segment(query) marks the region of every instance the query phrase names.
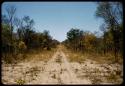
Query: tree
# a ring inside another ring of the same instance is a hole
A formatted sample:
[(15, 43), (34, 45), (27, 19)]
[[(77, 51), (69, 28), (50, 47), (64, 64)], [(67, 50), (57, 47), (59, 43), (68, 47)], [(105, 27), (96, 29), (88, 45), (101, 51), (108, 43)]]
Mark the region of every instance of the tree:
[(108, 28), (106, 28), (110, 30), (113, 37), (114, 52), (116, 62), (118, 59), (118, 52), (120, 48), (119, 49), (120, 43), (120, 39), (119, 41), (120, 37), (120, 28), (119, 27), (123, 20), (122, 17), (123, 19), (122, 15), (123, 16), (122, 4), (118, 2), (113, 2), (115, 3), (111, 2), (99, 2), (98, 5), (96, 12), (96, 16), (102, 18), (104, 21), (106, 25), (107, 23)]
[(9, 25), (9, 21), (6, 15), (2, 15), (2, 24), (4, 24)]
[(2, 50), (3, 54), (5, 52), (7, 52), (5, 53), (10, 52), (10, 48), (8, 46), (12, 45), (11, 44), (11, 39), (10, 41), (11, 37), (10, 30), (8, 25), (3, 23), (2, 24), (2, 31), (1, 29), (2, 33), (1, 31), (2, 35), (1, 33), (2, 39)]
[[(6, 10), (7, 14), (2, 15), (2, 35), (1, 33), (2, 37), (2, 53), (4, 61), (8, 61), (8, 59), (13, 60), (11, 59), (16, 60), (17, 58), (19, 53), (20, 53), (24, 55), (25, 55), (25, 52), (31, 49), (35, 49), (39, 48), (41, 49), (46, 48), (48, 50), (52, 50), (50, 49), (56, 47), (56, 46), (58, 43), (58, 41), (53, 39), (52, 38), (49, 34), (49, 31), (45, 30), (44, 32), (38, 33), (34, 30), (34, 23), (35, 25), (33, 18), (32, 20), (29, 16), (25, 16), (21, 19), (20, 19), (17, 17), (15, 17), (16, 9), (14, 6), (10, 6), (10, 5), (6, 7)], [(14, 31), (15, 28), (17, 32)]]
[(22, 23), (21, 19), (20, 19), (16, 17), (14, 19), (14, 23), (16, 27), (16, 29), (22, 28), (21, 27)]
[(106, 52), (106, 28), (107, 28), (106, 24), (102, 24), (100, 27), (100, 29), (103, 33), (103, 44), (104, 56)]
[(29, 40), (31, 34), (34, 32), (33, 29), (34, 22), (32, 18), (31, 20), (29, 16), (24, 16), (23, 18), (23, 22), (21, 24), (21, 28), (19, 28), (17, 32), (18, 32), (19, 37), (21, 37), (21, 38), (25, 43), (27, 47), (28, 49), (29, 47), (29, 42), (30, 38)]
[[(72, 28), (71, 30), (67, 32), (67, 38), (71, 46), (71, 49), (72, 47), (75, 51), (78, 50), (81, 46), (81, 42), (80, 42), (82, 34), (83, 34), (83, 31), (82, 31), (78, 29), (74, 29)], [(78, 47), (79, 47), (79, 48), (78, 49)]]
[(83, 42), (84, 40), (83, 44), (84, 42), (84, 46), (85, 50), (89, 52), (90, 51), (95, 51), (92, 49), (94, 49), (96, 42), (96, 36), (93, 34), (89, 32), (84, 32), (83, 38), (84, 36)]
[(45, 30), (43, 32), (44, 41), (43, 39), (44, 47), (44, 48), (48, 48), (46, 49), (48, 50), (52, 49), (50, 47), (52, 40), (51, 36), (49, 35), (49, 31)]
[(67, 46), (70, 46), (68, 47), (74, 50), (77, 51), (80, 50), (78, 51), (83, 51), (83, 47), (85, 51), (85, 39), (84, 32), (83, 31), (78, 29), (73, 29), (73, 28), (67, 32), (67, 40), (65, 42), (69, 43), (68, 44)]
[(84, 31), (77, 29), (72, 29), (68, 31), (67, 34), (67, 39), (62, 43), (66, 45), (66, 47), (67, 47), (75, 51), (88, 52), (88, 53), (93, 52), (95, 52), (97, 49), (97, 47), (99, 43), (96, 43), (100, 40), (96, 38), (98, 37), (94, 36), (96, 35), (88, 31)]
[(14, 26), (14, 24), (13, 24), (16, 11), (16, 7), (14, 6), (12, 6), (8, 5), (10, 6), (6, 7), (7, 16), (9, 23), (11, 34), (11, 44), (12, 42), (12, 37)]

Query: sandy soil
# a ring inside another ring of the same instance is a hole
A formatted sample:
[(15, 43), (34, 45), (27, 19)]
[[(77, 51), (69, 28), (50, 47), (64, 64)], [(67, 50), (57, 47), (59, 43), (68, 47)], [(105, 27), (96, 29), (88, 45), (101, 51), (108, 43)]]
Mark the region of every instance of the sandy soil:
[[(62, 50), (58, 49), (57, 51), (48, 62), (40, 61), (42, 60), (37, 61), (33, 60), (29, 61), (25, 61), (17, 64), (15, 65), (2, 64), (2, 80), (3, 84), (118, 84), (122, 83), (123, 79), (123, 66), (116, 64), (99, 64), (94, 61), (87, 59), (83, 62), (85, 63), (71, 62), (69, 62)], [(119, 74), (120, 72), (119, 76), (116, 76), (117, 71)], [(114, 82), (114, 78), (116, 78), (115, 80)], [(112, 73), (112, 77), (111, 75)]]

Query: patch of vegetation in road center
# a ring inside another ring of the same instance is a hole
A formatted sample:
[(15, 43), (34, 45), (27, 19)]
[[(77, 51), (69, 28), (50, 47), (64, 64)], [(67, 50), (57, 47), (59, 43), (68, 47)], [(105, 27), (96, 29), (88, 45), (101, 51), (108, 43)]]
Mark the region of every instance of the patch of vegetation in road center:
[(59, 63), (63, 62), (62, 61), (62, 56), (60, 55), (58, 55), (57, 59), (56, 57), (56, 62)]

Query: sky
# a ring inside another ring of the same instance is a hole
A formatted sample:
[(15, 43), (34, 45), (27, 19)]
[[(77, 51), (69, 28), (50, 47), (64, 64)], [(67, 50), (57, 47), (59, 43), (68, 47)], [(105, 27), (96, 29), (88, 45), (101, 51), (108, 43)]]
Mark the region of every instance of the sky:
[(88, 31), (92, 32), (99, 31), (100, 34), (101, 32), (99, 28), (103, 21), (102, 20), (95, 17), (95, 13), (97, 6), (98, 5), (94, 2), (4, 2), (2, 5), (2, 14), (6, 14), (6, 9), (5, 11), (6, 6), (10, 5), (14, 5), (17, 8), (16, 15), (19, 18), (23, 18), (24, 16), (28, 16), (35, 21), (35, 25), (34, 25), (36, 33), (37, 32), (43, 32), (44, 30), (48, 30), (51, 36), (55, 39), (61, 42), (62, 40), (63, 42), (66, 38), (66, 33), (72, 28), (76, 28), (84, 31)]

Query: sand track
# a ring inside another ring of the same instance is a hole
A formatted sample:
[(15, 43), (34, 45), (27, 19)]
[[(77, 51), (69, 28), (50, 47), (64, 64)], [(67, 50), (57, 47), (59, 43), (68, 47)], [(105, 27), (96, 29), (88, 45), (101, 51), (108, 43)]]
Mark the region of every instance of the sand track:
[[(16, 64), (17, 65), (12, 65), (2, 64), (2, 80), (3, 84), (92, 84), (96, 81), (97, 85), (98, 84), (97, 82), (98, 80), (101, 85), (101, 83), (104, 84), (113, 84), (115, 83), (106, 79), (108, 78), (104, 77), (104, 72), (108, 75), (106, 76), (110, 76), (110, 72), (116, 73), (113, 71), (117, 70), (121, 71), (121, 77), (123, 76), (123, 67), (119, 65), (116, 66), (115, 64), (111, 65), (103, 64), (95, 64), (97, 63), (89, 59), (86, 59), (85, 62), (81, 64), (77, 62), (69, 62), (66, 56), (62, 50), (60, 49), (57, 50), (57, 51), (48, 62), (40, 61), (42, 60), (36, 61), (28, 61)], [(122, 78), (119, 78), (119, 79), (118, 83), (122, 83)], [(93, 74), (91, 73), (90, 75), (90, 72), (94, 72), (95, 71), (97, 72)], [(120, 67), (117, 67), (118, 66)], [(117, 69), (118, 68), (120, 69)], [(100, 74), (102, 75), (99, 75)]]

